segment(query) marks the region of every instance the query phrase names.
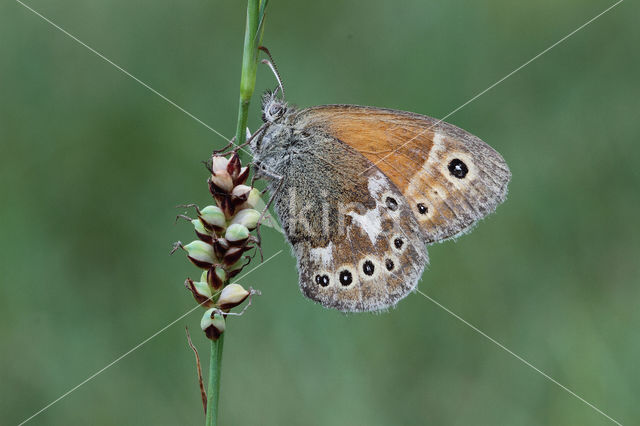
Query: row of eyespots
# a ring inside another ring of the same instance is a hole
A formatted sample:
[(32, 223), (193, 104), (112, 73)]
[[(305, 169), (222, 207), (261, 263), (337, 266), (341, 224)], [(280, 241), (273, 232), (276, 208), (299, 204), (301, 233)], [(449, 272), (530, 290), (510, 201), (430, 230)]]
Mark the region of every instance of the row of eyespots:
[[(353, 281), (352, 273), (348, 270), (344, 269), (339, 273), (339, 280), (342, 286), (349, 286)], [(362, 266), (364, 275), (371, 276), (375, 273), (375, 264), (370, 260), (366, 260)], [(319, 274), (314, 277), (317, 284), (323, 287), (327, 287), (330, 283), (330, 277), (326, 274)], [(396, 211), (398, 208), (398, 204), (395, 198), (388, 196), (385, 200), (386, 206), (392, 211)], [(404, 242), (402, 238), (396, 237), (393, 241), (395, 248), (399, 250), (403, 248)], [(385, 261), (385, 267), (388, 271), (392, 271), (395, 266), (394, 261), (388, 258)], [(427, 213), (427, 208), (422, 203), (418, 203), (418, 210), (423, 214)]]
[[(345, 269), (340, 272), (339, 277), (340, 284), (343, 286), (349, 286), (353, 282), (353, 278), (352, 273), (348, 270)], [(363, 263), (362, 267), (364, 275), (370, 276), (374, 274), (375, 270), (375, 266), (373, 262), (368, 260)], [(323, 287), (327, 287), (330, 282), (330, 277), (326, 274), (318, 274), (315, 278), (316, 283)], [(385, 267), (388, 271), (392, 271), (395, 266), (394, 261), (388, 258), (385, 261)], [(395, 239), (401, 242), (403, 241), (400, 238)]]
[[(395, 198), (391, 197), (386, 197), (385, 202), (385, 203), (388, 209), (392, 211), (396, 211), (398, 208), (398, 204)], [(427, 214), (428, 213), (428, 209), (426, 205), (422, 203), (418, 203), (416, 207), (417, 207), (419, 213), (423, 215)]]
[(329, 276), (325, 274), (321, 275), (317, 274), (315, 278), (316, 283), (324, 287), (328, 286), (330, 282), (329, 277)]

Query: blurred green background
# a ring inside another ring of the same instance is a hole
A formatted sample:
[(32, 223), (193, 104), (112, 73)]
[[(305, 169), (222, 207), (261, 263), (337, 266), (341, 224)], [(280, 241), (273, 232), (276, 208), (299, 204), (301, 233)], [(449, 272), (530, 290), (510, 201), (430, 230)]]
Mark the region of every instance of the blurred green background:
[[(200, 162), (225, 141), (56, 29), (15, 1), (0, 3), (0, 345), (0, 424), (17, 424), (194, 306), (182, 283), (199, 273), (181, 256), (167, 256), (173, 241), (192, 238), (189, 224), (173, 225), (177, 203), (207, 203), (206, 171)], [(638, 5), (628, 0), (446, 120), (481, 137), (502, 153), (514, 173), (508, 200), (470, 235), (430, 248), (431, 265), (419, 285), (423, 291), (625, 425), (640, 423), (640, 255), (640, 191)], [(284, 250), (242, 282), (263, 292), (244, 317), (230, 321), (225, 346), (220, 419), (223, 425), (605, 425), (611, 422), (420, 295), (411, 295), (388, 314), (345, 315), (320, 308), (299, 294), (294, 260), (281, 235), (268, 229), (264, 245), (266, 256)], [(330, 103), (351, 103), (389, 107), (442, 117), (613, 3), (602, 0), (516, 2), (500, 0), (317, 2), (271, 0), (264, 41), (275, 56), (286, 84), (289, 100), (301, 106)], [(236, 1), (115, 0), (104, 2), (29, 0), (29, 5), (228, 137), (234, 132), (246, 3)], [(193, 358), (183, 328), (188, 325), (205, 360), (209, 344), (198, 331), (200, 308), (34, 419), (33, 425), (195, 425), (204, 423)], [(269, 70), (260, 67), (257, 91), (275, 85)], [(251, 127), (259, 125), (258, 104), (253, 101)]]

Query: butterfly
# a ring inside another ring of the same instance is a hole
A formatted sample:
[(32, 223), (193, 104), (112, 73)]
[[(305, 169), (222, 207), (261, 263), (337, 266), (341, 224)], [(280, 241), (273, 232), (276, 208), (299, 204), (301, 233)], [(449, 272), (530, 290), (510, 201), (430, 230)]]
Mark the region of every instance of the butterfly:
[(493, 211), (505, 199), (511, 174), (502, 156), (477, 137), (453, 125), (419, 114), (375, 107), (348, 105), (327, 105), (298, 109), (287, 104), (276, 92), (266, 92), (262, 101), (263, 125), (249, 142), (258, 176), (266, 180), (273, 199), (274, 208), (297, 260), (300, 287), (304, 295), (326, 307), (346, 312), (379, 311), (392, 307), (415, 289), (428, 262), (427, 245), (456, 237), (470, 230), (477, 221)]

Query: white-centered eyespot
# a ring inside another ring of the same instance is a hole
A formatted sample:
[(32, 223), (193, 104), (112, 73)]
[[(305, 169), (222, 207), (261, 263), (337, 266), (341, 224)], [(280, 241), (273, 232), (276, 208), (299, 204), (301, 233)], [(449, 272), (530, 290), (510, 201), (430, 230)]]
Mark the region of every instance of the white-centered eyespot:
[(319, 286), (323, 288), (325, 288), (333, 284), (333, 283), (330, 277), (330, 274), (325, 271), (319, 271), (315, 276), (315, 283)]
[(336, 275), (337, 285), (344, 288), (350, 287), (356, 283), (357, 279), (357, 274), (353, 267), (349, 265), (341, 265), (337, 270)]
[(428, 201), (419, 199), (415, 201), (413, 208), (415, 215), (419, 220), (423, 220), (431, 217), (434, 212), (431, 204)]
[(399, 262), (396, 256), (393, 255), (389, 253), (385, 255), (383, 263), (384, 265), (384, 270), (388, 272), (389, 273), (393, 273), (399, 266)]
[(380, 200), (384, 209), (391, 215), (395, 216), (399, 213), (401, 202), (401, 198), (397, 195), (390, 191), (386, 191), (381, 195)]
[(360, 260), (358, 267), (359, 272), (361, 277), (366, 280), (376, 278), (379, 274), (381, 270), (381, 265), (379, 261), (376, 257), (368, 256)]
[(442, 165), (442, 174), (456, 186), (466, 184), (467, 181), (474, 179), (477, 175), (476, 167), (471, 156), (463, 152), (455, 152), (447, 155)]
[(394, 251), (399, 252), (403, 252), (407, 244), (406, 238), (404, 236), (400, 235), (393, 235), (390, 241), (390, 244)]

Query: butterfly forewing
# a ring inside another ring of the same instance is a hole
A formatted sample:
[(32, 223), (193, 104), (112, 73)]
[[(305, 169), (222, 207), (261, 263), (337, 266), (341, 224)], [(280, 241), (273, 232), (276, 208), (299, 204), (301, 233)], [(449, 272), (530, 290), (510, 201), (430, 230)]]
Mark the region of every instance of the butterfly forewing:
[(378, 108), (344, 105), (326, 105), (300, 111), (298, 119), (305, 122), (309, 128), (321, 129), (356, 150), (384, 173), (405, 197), (424, 234), (426, 241), (430, 243), (453, 237), (468, 230), (475, 222), (493, 211), (505, 199), (510, 172), (502, 157), (482, 140), (455, 126), (418, 114)]

